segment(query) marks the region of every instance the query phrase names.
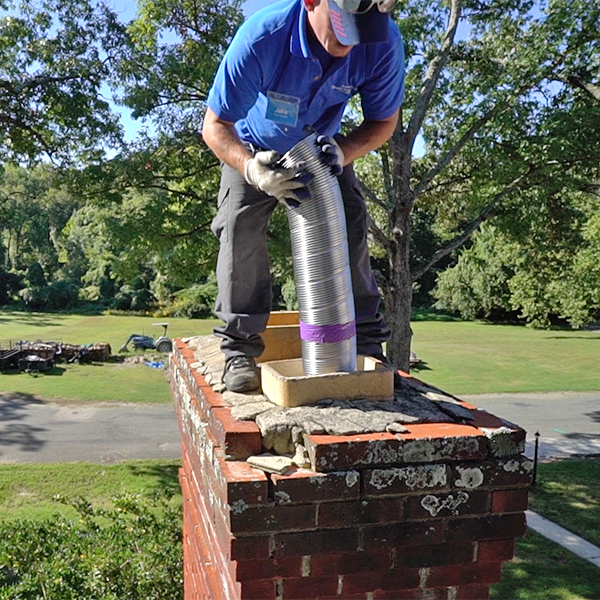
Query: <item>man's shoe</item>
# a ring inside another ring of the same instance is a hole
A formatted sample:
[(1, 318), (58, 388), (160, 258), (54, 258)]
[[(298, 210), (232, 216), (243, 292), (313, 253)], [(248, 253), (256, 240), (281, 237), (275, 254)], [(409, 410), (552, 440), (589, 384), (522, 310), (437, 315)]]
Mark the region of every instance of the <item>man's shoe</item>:
[(258, 390), (260, 389), (260, 380), (258, 370), (254, 358), (245, 356), (235, 356), (227, 359), (222, 378), (227, 390), (240, 393)]

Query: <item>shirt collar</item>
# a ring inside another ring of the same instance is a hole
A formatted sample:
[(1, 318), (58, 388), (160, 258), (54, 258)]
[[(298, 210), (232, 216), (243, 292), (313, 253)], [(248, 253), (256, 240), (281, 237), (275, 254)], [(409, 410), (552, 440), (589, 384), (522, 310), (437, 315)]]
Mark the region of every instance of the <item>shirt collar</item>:
[(298, 19), (292, 31), (292, 34), (290, 42), (290, 49), (293, 54), (305, 58), (312, 58), (308, 43), (307, 32), (308, 23), (306, 10), (303, 1), (299, 0), (299, 4)]

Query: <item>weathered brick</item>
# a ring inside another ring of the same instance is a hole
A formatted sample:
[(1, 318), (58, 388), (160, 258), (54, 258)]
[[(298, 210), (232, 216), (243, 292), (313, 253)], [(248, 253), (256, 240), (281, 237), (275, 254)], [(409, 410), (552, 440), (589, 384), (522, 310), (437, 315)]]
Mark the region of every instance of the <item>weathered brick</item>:
[(403, 494), (424, 490), (433, 492), (442, 491), (448, 488), (448, 477), (449, 467), (444, 464), (434, 464), (430, 465), (420, 465), (400, 467), (395, 467), (384, 469), (370, 469), (363, 471), (363, 491), (366, 496), (394, 495)]
[(480, 487), (503, 487), (530, 486), (532, 477), (533, 462), (522, 455), (513, 458), (475, 463), (464, 463), (451, 466), (450, 484), (461, 489)]
[(457, 591), (455, 598), (457, 600), (488, 600), (489, 596), (489, 586), (479, 586), (460, 586)]
[(373, 600), (448, 600), (448, 588), (444, 587), (442, 588), (424, 590), (420, 588), (409, 590), (376, 590), (372, 596)]
[(262, 437), (259, 429), (255, 423), (250, 421), (238, 421), (232, 417), (230, 408), (214, 408), (211, 412), (213, 417), (211, 421), (212, 431), (218, 444), (223, 448), (227, 458), (238, 459), (244, 459), (256, 454), (260, 454), (262, 447)]
[(481, 460), (487, 457), (488, 451), (487, 439), (480, 430), (469, 425), (465, 425), (446, 423), (426, 423), (422, 424), (407, 425), (408, 432), (396, 435), (402, 441), (403, 463), (418, 463), (467, 460)]
[(526, 432), (522, 429), (515, 426), (505, 426), (497, 428), (481, 428), (481, 430), (487, 438), (489, 442), (490, 456), (502, 458), (518, 456), (524, 452), (525, 448), (525, 444)]
[(314, 435), (305, 435), (304, 439), (313, 470), (320, 472), (327, 471), (348, 470), (354, 468), (383, 465), (389, 465), (403, 462), (399, 438), (389, 433), (373, 433), (348, 436)]
[(273, 534), (273, 556), (277, 558), (287, 556), (354, 552), (358, 550), (359, 542), (359, 533), (357, 529), (345, 529), (341, 530), (335, 530), (294, 533)]
[(470, 543), (456, 544), (449, 543), (433, 545), (417, 546), (412, 546), (408, 548), (398, 548), (395, 557), (395, 564), (399, 567), (429, 567), (434, 566), (457, 565), (469, 563), (473, 561), (475, 547), (475, 543), (469, 542)]
[(240, 600), (275, 600), (277, 596), (276, 582), (273, 580), (255, 580), (253, 581), (246, 581), (241, 583), (241, 589)]
[(409, 497), (406, 502), (406, 512), (406, 520), (421, 519), (441, 518), (451, 516), (478, 514), (484, 514), (489, 512), (488, 503), (488, 493), (484, 491), (461, 490), (450, 493), (421, 495)]
[(391, 569), (394, 563), (394, 552), (389, 548), (368, 551), (364, 551), (352, 553), (332, 554), (326, 555), (315, 554), (310, 557), (306, 564), (306, 568), (311, 577), (321, 577), (332, 573), (341, 574), (347, 574), (366, 571), (385, 571)]
[(403, 509), (404, 499), (391, 498), (383, 500), (377, 499), (343, 502), (333, 502), (320, 504), (318, 508), (318, 527), (323, 528), (340, 528), (363, 524), (384, 523), (392, 523), (401, 521), (403, 517)]
[(492, 513), (502, 513), (521, 512), (527, 510), (528, 506), (528, 488), (519, 488), (521, 489), (492, 491)]
[(225, 461), (218, 451), (215, 455), (215, 467), (217, 470), (217, 479), (224, 494), (226, 502), (234, 508), (243, 505), (266, 504), (268, 500), (268, 479), (264, 472), (253, 468), (245, 462), (237, 461)]
[(376, 590), (388, 590), (411, 589), (418, 587), (420, 582), (420, 578), (419, 569), (397, 569), (393, 570), (380, 572), (365, 572), (343, 575), (342, 588), (342, 595), (363, 592), (368, 592)]
[(240, 561), (258, 559), (268, 559), (270, 555), (269, 536), (257, 536), (255, 537), (231, 538), (231, 553), (230, 551), (231, 560)]
[(238, 511), (232, 510), (230, 514), (231, 531), (235, 536), (251, 533), (293, 531), (304, 531), (316, 529), (316, 505), (299, 505), (283, 506), (279, 505), (259, 506), (243, 508)]
[(307, 469), (296, 469), (285, 475), (271, 474), (272, 490), (272, 496), (275, 502), (282, 504), (295, 503), (335, 501), (355, 499), (359, 497), (360, 491), (360, 476), (358, 472), (353, 470), (345, 471), (334, 471), (326, 474)]
[(501, 571), (501, 563), (473, 563), (468, 565), (432, 567), (428, 569), (425, 587), (430, 587), (435, 588), (445, 586), (454, 586), (475, 585), (490, 584), (500, 581)]
[(514, 556), (515, 546), (515, 540), (511, 538), (512, 539), (506, 539), (490, 541), (480, 541), (477, 545), (477, 562), (503, 562), (511, 560)]
[(515, 538), (523, 536), (526, 530), (526, 522), (524, 513), (484, 517), (475, 517), (449, 520), (447, 526), (448, 528), (447, 533), (448, 539), (454, 542), (465, 541), (474, 541), (492, 539), (504, 539), (508, 537), (513, 537)]
[(247, 581), (265, 579), (272, 579), (278, 577), (302, 577), (303, 557), (297, 556), (289, 557), (276, 559), (256, 560), (238, 561), (236, 567), (236, 576), (238, 581)]
[(283, 587), (283, 600), (305, 600), (325, 596), (333, 596), (337, 595), (339, 584), (339, 579), (337, 575), (330, 575), (326, 577), (314, 578), (295, 578), (285, 579), (282, 581)]
[(443, 520), (434, 520), (427, 522), (420, 522), (391, 524), (383, 526), (364, 527), (364, 539), (365, 549), (378, 548), (382, 546), (388, 546), (395, 547), (419, 545), (438, 544), (444, 540), (445, 524)]

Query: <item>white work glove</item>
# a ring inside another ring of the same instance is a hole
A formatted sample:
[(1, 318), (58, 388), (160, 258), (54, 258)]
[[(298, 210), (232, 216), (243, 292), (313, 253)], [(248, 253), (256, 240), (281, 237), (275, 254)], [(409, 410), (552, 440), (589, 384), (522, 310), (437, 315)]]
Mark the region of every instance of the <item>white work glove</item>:
[(289, 208), (297, 208), (301, 201), (310, 197), (306, 186), (314, 176), (305, 171), (303, 164), (290, 168), (286, 168), (276, 163), (282, 157), (275, 151), (261, 151), (246, 162), (244, 170), (245, 179), (249, 184), (282, 202)]
[(320, 157), (321, 161), (326, 165), (331, 167), (331, 171), (333, 175), (338, 176), (342, 174), (345, 159), (344, 154), (340, 147), (335, 140), (335, 139), (329, 136), (320, 135), (316, 138), (316, 142), (319, 147), (321, 152)]

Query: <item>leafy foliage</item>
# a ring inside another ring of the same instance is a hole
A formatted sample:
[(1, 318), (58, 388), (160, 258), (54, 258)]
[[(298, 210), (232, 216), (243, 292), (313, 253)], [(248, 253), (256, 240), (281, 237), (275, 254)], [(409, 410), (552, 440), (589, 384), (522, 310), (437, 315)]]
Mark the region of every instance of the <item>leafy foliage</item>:
[(80, 598), (88, 600), (158, 600), (183, 598), (182, 575), (181, 521), (178, 509), (171, 505), (164, 496), (146, 502), (133, 495), (126, 494), (114, 498), (112, 508), (97, 509), (81, 498), (72, 502), (80, 516), (78, 524), (61, 516), (40, 521), (24, 520), (0, 523), (0, 599), (25, 600), (32, 598), (53, 598), (57, 600)]
[(113, 12), (102, 2), (79, 0), (74, 3), (68, 0), (46, 0), (39, 2), (28, 0), (17, 0), (2, 3), (0, 16), (0, 157), (8, 159), (35, 159), (44, 156), (60, 163), (102, 157), (104, 144), (115, 146), (120, 142), (120, 127), (116, 116), (103, 96), (102, 87), (108, 78), (110, 61), (115, 50), (122, 45), (124, 31)]

